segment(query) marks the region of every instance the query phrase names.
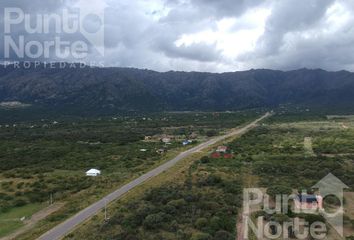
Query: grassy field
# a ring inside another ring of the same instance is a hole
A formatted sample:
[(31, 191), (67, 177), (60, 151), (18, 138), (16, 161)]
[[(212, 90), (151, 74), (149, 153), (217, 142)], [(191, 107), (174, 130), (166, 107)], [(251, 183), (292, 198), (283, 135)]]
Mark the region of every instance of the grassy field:
[[(354, 121), (350, 118), (342, 118), (338, 121), (333, 119), (328, 120), (323, 116), (306, 116), (302, 121), (300, 116), (294, 116), (276, 115), (254, 130), (234, 141), (225, 144), (229, 147), (229, 152), (233, 154), (233, 159), (218, 158), (210, 158), (207, 152), (204, 157), (198, 156), (187, 169), (181, 171), (172, 179), (164, 178), (156, 181), (161, 183), (150, 187), (129, 198), (129, 201), (120, 201), (110, 206), (110, 221), (104, 222), (102, 213), (68, 236), (67, 239), (137, 239), (152, 240), (159, 239), (170, 240), (179, 239), (202, 240), (228, 240), (235, 239), (237, 217), (242, 206), (242, 187), (256, 187), (261, 188), (271, 195), (278, 193), (290, 193), (296, 191), (309, 190), (316, 183), (329, 173), (334, 174), (350, 187), (345, 195), (345, 233), (348, 237), (354, 234), (354, 220), (352, 210), (352, 192), (354, 188), (354, 168), (353, 155)], [(331, 228), (328, 233), (329, 239), (339, 239)], [(310, 147), (304, 138), (311, 138), (311, 154), (309, 154)], [(271, 216), (277, 218), (286, 218), (289, 216)], [(312, 216), (301, 215), (307, 220)]]
[(43, 208), (43, 204), (29, 204), (27, 205), (22, 207), (14, 208), (4, 213), (0, 213), (0, 237), (6, 236), (8, 234), (12, 232), (23, 225), (21, 218), (30, 219), (31, 216), (42, 208)]

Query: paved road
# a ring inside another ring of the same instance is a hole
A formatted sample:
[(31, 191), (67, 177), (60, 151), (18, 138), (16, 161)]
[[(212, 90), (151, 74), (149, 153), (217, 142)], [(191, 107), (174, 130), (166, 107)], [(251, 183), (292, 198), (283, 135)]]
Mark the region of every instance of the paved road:
[(105, 207), (105, 205), (120, 198), (125, 194), (131, 190), (139, 185), (169, 169), (174, 166), (178, 162), (194, 153), (202, 150), (217, 143), (218, 142), (234, 136), (243, 134), (255, 127), (257, 123), (270, 116), (270, 113), (265, 114), (265, 115), (244, 127), (239, 129), (236, 129), (225, 135), (214, 138), (197, 146), (179, 154), (178, 156), (143, 175), (129, 183), (123, 186), (114, 192), (108, 195), (104, 198), (88, 207), (69, 219), (54, 228), (37, 239), (42, 240), (57, 240), (62, 238), (73, 230), (77, 226), (96, 214)]

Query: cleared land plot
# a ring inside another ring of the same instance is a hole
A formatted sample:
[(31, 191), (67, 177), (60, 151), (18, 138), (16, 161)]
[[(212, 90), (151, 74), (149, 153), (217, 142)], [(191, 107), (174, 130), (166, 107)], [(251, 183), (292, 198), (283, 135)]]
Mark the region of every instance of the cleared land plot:
[(0, 237), (2, 237), (23, 226), (24, 226), (24, 222), (20, 220), (22, 219), (21, 218), (29, 219), (35, 213), (45, 206), (38, 204), (31, 204), (21, 207), (15, 208), (5, 213), (0, 214)]
[(315, 154), (313, 150), (312, 143), (312, 138), (310, 137), (305, 137), (304, 140), (304, 145), (305, 155), (308, 156), (315, 156)]

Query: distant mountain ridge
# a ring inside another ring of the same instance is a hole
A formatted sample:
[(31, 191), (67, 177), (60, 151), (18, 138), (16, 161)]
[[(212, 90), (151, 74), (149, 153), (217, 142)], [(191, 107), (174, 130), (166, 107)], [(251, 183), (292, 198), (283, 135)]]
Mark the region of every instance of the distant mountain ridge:
[(79, 68), (47, 68), (43, 66), (32, 67), (27, 69), (0, 66), (0, 102), (18, 101), (26, 104), (94, 111), (101, 109), (127, 111), (196, 110), (235, 110), (260, 107), (273, 107), (282, 104), (295, 104), (313, 106), (354, 107), (354, 73), (345, 71), (335, 72), (330, 72), (318, 69), (314, 70), (302, 69), (288, 72), (262, 69), (227, 73), (179, 72), (166, 72), (162, 73), (154, 71), (124, 68), (93, 68), (89, 67)]

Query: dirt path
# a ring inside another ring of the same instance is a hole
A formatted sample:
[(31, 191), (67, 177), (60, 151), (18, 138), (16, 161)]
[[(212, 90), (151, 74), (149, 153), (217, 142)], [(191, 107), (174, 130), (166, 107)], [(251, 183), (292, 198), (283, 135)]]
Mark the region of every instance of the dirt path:
[(335, 154), (321, 154), (321, 156), (328, 157), (338, 157), (353, 156), (354, 154), (354, 153), (339, 153)]
[(42, 220), (51, 214), (59, 210), (64, 204), (62, 203), (57, 203), (45, 208), (38, 212), (32, 215), (33, 216), (29, 219), (24, 221), (24, 223), (25, 225), (17, 230), (13, 233), (5, 237), (1, 238), (0, 239), (1, 240), (12, 240), (16, 239), (16, 237), (31, 229), (33, 226), (41, 220)]

